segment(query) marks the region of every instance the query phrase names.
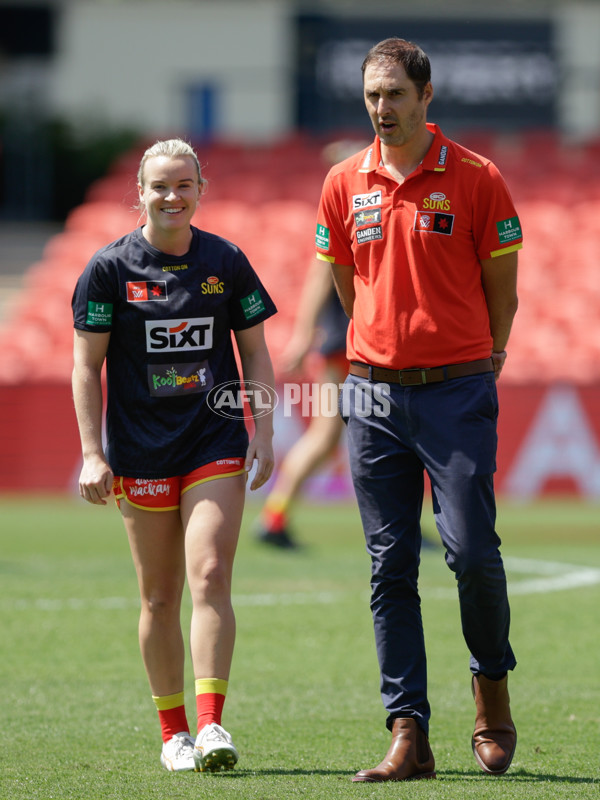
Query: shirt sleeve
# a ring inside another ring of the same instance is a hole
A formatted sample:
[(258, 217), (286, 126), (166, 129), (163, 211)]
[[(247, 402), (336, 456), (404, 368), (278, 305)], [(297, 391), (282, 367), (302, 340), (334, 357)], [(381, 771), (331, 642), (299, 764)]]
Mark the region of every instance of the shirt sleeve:
[(242, 330), (250, 328), (266, 320), (277, 312), (277, 308), (261, 281), (243, 252), (238, 251), (236, 259), (235, 282), (234, 289), (230, 302), (230, 312), (231, 326), (233, 330)]
[(522, 249), (523, 237), (520, 221), (508, 188), (502, 176), (493, 163), (489, 163), (484, 171), (478, 184), (474, 201), (473, 226), (477, 254), (480, 261)]
[(351, 244), (351, 239), (346, 226), (346, 219), (348, 211), (345, 207), (345, 196), (337, 187), (337, 182), (330, 171), (324, 182), (318, 210), (315, 242), (317, 250), (317, 258), (336, 264), (346, 266), (354, 266), (354, 259)]
[(76, 329), (99, 333), (111, 331), (114, 313), (118, 300), (118, 285), (115, 274), (110, 268), (110, 264), (95, 255), (88, 264), (77, 282), (72, 299), (72, 305), (74, 325)]

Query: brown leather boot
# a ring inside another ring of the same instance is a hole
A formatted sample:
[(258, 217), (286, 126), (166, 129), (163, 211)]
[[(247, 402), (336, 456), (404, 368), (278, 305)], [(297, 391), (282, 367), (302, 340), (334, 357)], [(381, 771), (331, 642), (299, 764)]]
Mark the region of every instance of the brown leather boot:
[(494, 775), (504, 774), (509, 768), (515, 751), (517, 735), (510, 711), (510, 700), (507, 685), (507, 676), (498, 681), (490, 680), (481, 674), (472, 676), (472, 690), (476, 705), (476, 714), (475, 727), (472, 739), (472, 749), (477, 762), (484, 772)]
[(413, 718), (398, 718), (394, 720), (392, 731), (392, 743), (383, 761), (375, 769), (359, 771), (352, 779), (353, 782), (375, 782), (412, 780), (436, 777), (434, 758), (430, 748), (428, 739), (424, 731)]

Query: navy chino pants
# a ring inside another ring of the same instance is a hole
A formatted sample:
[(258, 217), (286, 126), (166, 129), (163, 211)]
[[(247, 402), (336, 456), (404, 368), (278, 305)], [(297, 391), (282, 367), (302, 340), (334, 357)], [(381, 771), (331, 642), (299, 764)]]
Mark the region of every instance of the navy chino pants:
[(351, 472), (372, 568), (371, 604), (381, 679), (381, 694), (390, 730), (396, 717), (414, 717), (428, 733), (430, 710), (427, 694), (427, 671), (418, 581), (421, 541), (420, 521), (424, 492), (424, 471), (430, 478), (435, 522), (446, 552), (446, 562), (456, 576), (463, 634), (470, 654), (470, 671), (493, 677), (514, 668), (516, 661), (508, 639), (510, 619), (505, 573), (495, 526), (496, 511), (493, 482), (496, 455), (498, 402), (493, 372), (426, 385), (403, 387), (398, 384), (374, 384), (349, 374), (340, 394), (340, 410), (347, 427)]

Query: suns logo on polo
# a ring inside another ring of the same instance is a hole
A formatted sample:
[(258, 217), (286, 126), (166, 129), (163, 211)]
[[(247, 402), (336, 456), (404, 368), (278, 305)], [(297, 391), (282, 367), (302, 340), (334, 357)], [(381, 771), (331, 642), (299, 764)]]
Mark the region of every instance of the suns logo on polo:
[(450, 201), (443, 192), (432, 192), (430, 195), (422, 200), (422, 206), (423, 210), (432, 211), (432, 210), (443, 211), (449, 211), (451, 207), (451, 203)]
[(203, 295), (212, 294), (223, 294), (225, 286), (223, 282), (219, 280), (219, 278), (215, 276), (209, 276), (206, 281), (201, 283), (201, 291)]

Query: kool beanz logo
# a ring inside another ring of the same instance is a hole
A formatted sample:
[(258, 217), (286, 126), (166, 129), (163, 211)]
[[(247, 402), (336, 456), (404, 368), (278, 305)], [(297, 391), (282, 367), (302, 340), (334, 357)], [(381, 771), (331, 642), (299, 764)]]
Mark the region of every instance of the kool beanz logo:
[(167, 397), (208, 392), (213, 386), (214, 382), (208, 360), (199, 362), (154, 364), (148, 365), (147, 370), (148, 384), (150, 395), (157, 397)]
[(273, 388), (261, 382), (249, 380), (243, 381), (233, 380), (214, 386), (207, 396), (207, 404), (213, 412), (222, 417), (233, 419), (256, 419), (267, 415), (273, 412), (279, 401), (277, 394)]

